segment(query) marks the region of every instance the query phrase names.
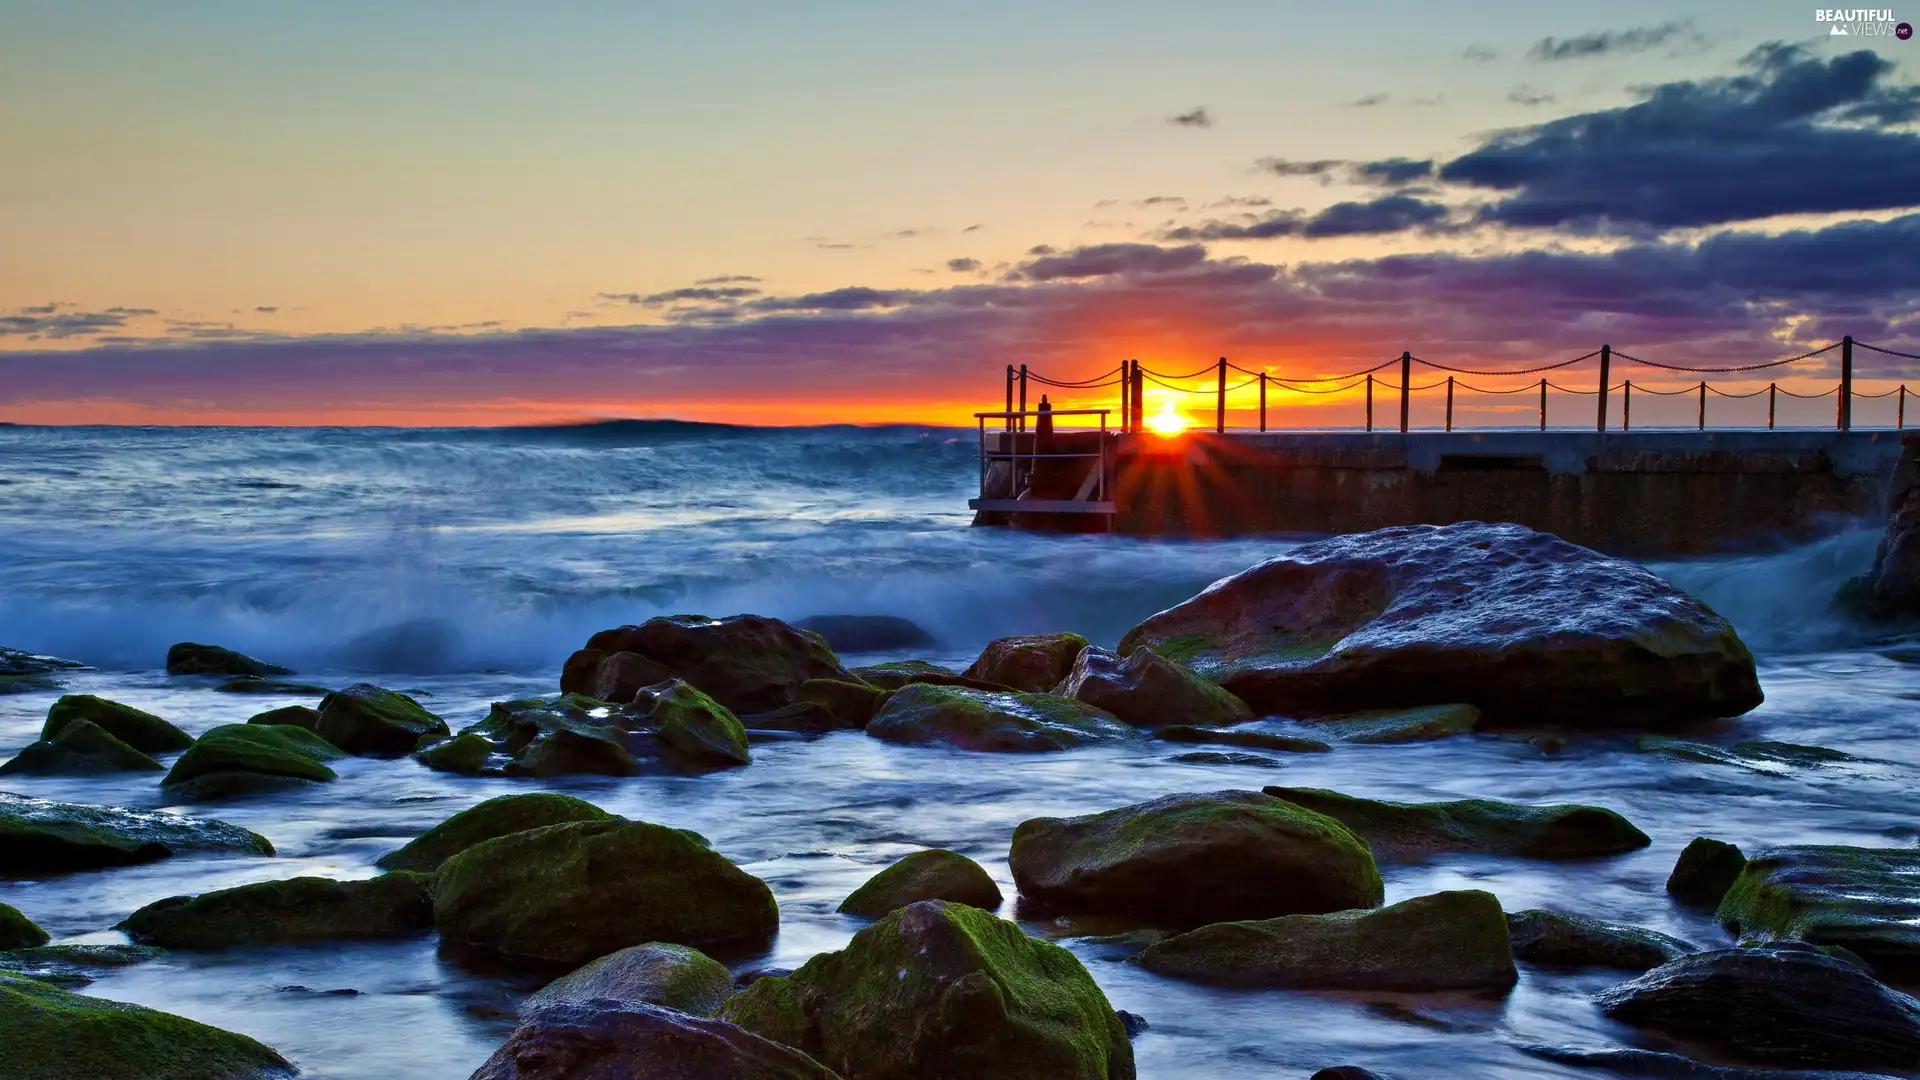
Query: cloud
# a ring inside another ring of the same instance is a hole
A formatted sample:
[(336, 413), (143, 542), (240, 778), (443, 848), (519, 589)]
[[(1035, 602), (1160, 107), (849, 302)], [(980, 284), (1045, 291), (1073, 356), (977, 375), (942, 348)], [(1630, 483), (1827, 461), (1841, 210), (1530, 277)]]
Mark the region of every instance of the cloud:
[(1184, 208), (1188, 202), (1184, 197), (1174, 196), (1163, 196), (1157, 195), (1138, 200), (1132, 204), (1138, 207), (1168, 206), (1179, 208)]
[(1283, 177), (1299, 177), (1304, 176), (1325, 177), (1351, 164), (1343, 159), (1295, 160), (1273, 157), (1267, 157), (1256, 162), (1256, 168)]
[(1018, 273), (1027, 280), (1039, 282), (1130, 274), (1156, 274), (1191, 268), (1200, 264), (1206, 257), (1205, 249), (1197, 245), (1170, 248), (1141, 243), (1116, 243), (1082, 247), (1057, 255), (1049, 251), (1024, 265)]
[(770, 297), (754, 301), (749, 306), (756, 311), (769, 312), (813, 311), (856, 311), (895, 306), (906, 293), (881, 290), (865, 287), (848, 287), (839, 289), (793, 297)]
[(1528, 106), (1535, 106), (1555, 102), (1555, 96), (1551, 93), (1536, 88), (1526, 84), (1521, 84), (1510, 90), (1506, 96), (1507, 102)]
[(1358, 182), (1369, 183), (1387, 186), (1400, 186), (1430, 177), (1434, 170), (1434, 162), (1430, 159), (1415, 160), (1402, 157), (1354, 164), (1350, 170), (1352, 178)]
[(960, 273), (979, 271), (982, 265), (979, 260), (968, 257), (950, 258), (946, 263), (947, 269), (953, 272)]
[(1379, 106), (1388, 102), (1390, 98), (1389, 94), (1382, 92), (1369, 94), (1348, 103), (1349, 107), (1358, 107), (1362, 108)]
[(1166, 118), (1167, 122), (1176, 126), (1195, 128), (1209, 128), (1213, 126), (1214, 122), (1206, 106), (1199, 106), (1187, 112)]
[(1691, 20), (1678, 20), (1650, 27), (1642, 27), (1619, 31), (1594, 32), (1567, 39), (1543, 38), (1528, 51), (1527, 58), (1537, 62), (1554, 62), (1612, 55), (1629, 55), (1648, 51), (1671, 42), (1697, 45), (1704, 44), (1704, 39), (1695, 28)]
[(762, 289), (752, 286), (729, 286), (725, 287), (695, 286), (649, 294), (604, 292), (597, 294), (600, 299), (637, 306), (658, 307), (676, 304), (693, 303), (707, 304), (716, 303), (733, 303), (760, 294)]
[(986, 227), (982, 224), (973, 224), (962, 229), (961, 232), (968, 233), (979, 231)]
[(731, 274), (699, 279), (693, 284), (701, 286), (706, 286), (736, 284), (758, 284), (764, 280), (757, 276), (740, 274)]
[(273, 314), (279, 312), (279, 307), (272, 305), (262, 305), (254, 307), (253, 312), (261, 314)]
[(63, 310), (74, 306), (69, 304), (48, 303), (20, 308), (13, 314), (0, 316), (0, 336), (22, 336), (29, 340), (44, 339), (61, 340), (98, 335), (107, 331), (125, 328), (129, 320), (156, 315), (155, 309), (116, 306), (99, 311)]
[(1462, 58), (1474, 62), (1486, 62), (1497, 58), (1498, 53), (1490, 47), (1479, 44), (1471, 44), (1461, 54)]
[(1437, 230), (1444, 226), (1451, 212), (1446, 205), (1407, 194), (1394, 194), (1366, 201), (1343, 201), (1311, 215), (1297, 210), (1276, 212), (1249, 222), (1216, 221), (1170, 229), (1161, 234), (1163, 239), (1178, 241), (1244, 240), (1289, 237), (1316, 239), (1400, 232), (1416, 229)]

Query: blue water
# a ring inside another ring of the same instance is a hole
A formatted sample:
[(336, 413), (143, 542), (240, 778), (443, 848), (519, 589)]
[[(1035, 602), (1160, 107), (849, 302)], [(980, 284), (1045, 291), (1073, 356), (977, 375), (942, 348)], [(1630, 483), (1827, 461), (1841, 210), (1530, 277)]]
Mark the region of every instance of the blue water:
[[(456, 727), (478, 719), (491, 701), (552, 690), (561, 660), (595, 630), (661, 613), (890, 614), (914, 618), (940, 640), (919, 655), (962, 665), (997, 635), (1068, 628), (1109, 644), (1143, 617), (1295, 541), (1274, 537), (1211, 543), (1023, 534), (967, 527), (977, 464), (972, 432), (922, 428), (747, 430), (703, 425), (631, 423), (537, 430), (0, 429), (0, 643), (88, 662), (69, 685), (152, 709), (195, 732), (303, 698), (238, 698), (159, 670), (170, 642), (210, 640), (288, 664), (328, 686), (363, 679), (421, 692)], [(1344, 747), (1268, 769), (1178, 764), (1156, 743), (1049, 755), (988, 755), (886, 745), (856, 732), (756, 747), (754, 765), (716, 776), (551, 783), (618, 812), (697, 830), (776, 890), (783, 931), (764, 963), (788, 967), (841, 944), (861, 925), (833, 913), (838, 901), (883, 864), (919, 846), (951, 847), (975, 857), (1013, 894), (1005, 856), (1013, 827), (1029, 816), (1096, 811), (1176, 791), (1287, 783), (1404, 799), (1479, 795), (1528, 801), (1593, 801), (1621, 810), (1654, 838), (1650, 849), (1598, 863), (1554, 864), (1459, 857), (1385, 869), (1390, 900), (1460, 885), (1492, 889), (1510, 910), (1541, 905), (1655, 927), (1709, 945), (1725, 938), (1708, 920), (1668, 904), (1661, 886), (1679, 848), (1700, 833), (1754, 848), (1787, 842), (1914, 844), (1920, 755), (1911, 740), (1920, 669), (1882, 655), (1889, 643), (1827, 614), (1832, 587), (1870, 561), (1875, 535), (1865, 528), (1794, 549), (1655, 566), (1727, 614), (1757, 651), (1769, 702), (1726, 734), (1835, 746), (1877, 764), (1765, 774), (1637, 755), (1626, 740), (1588, 740), (1553, 758), (1521, 741), (1480, 736), (1418, 746)], [(1526, 971), (1504, 998), (1214, 991), (1149, 975), (1063, 925), (1027, 924), (1078, 952), (1116, 1005), (1150, 1020), (1135, 1048), (1146, 1080), (1290, 1077), (1351, 1061), (1399, 1078), (1585, 1076), (1519, 1054), (1522, 1044), (1659, 1045), (1600, 1017), (1586, 998), (1620, 976)], [(462, 970), (427, 940), (185, 954), (102, 975), (88, 992), (165, 1008), (260, 1037), (319, 1078), (466, 1077), (504, 1037), (528, 980)], [(64, 940), (118, 940), (111, 927), (137, 906), (170, 895), (302, 873), (364, 877), (380, 854), (462, 807), (530, 783), (436, 775), (411, 762), (348, 760), (337, 784), (196, 809), (266, 833), (283, 853), (273, 860), (197, 859), (0, 885), (0, 894)], [(7, 790), (78, 801), (164, 806), (153, 778), (13, 779)], [(53, 693), (0, 696), (0, 758), (33, 740)], [(361, 990), (328, 998), (282, 988)]]

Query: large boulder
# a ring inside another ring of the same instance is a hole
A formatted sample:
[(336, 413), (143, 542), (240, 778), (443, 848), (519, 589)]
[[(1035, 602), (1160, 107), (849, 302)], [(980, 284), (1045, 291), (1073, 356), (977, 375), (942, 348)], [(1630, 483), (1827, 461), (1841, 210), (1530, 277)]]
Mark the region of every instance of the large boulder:
[(166, 766), (115, 737), (91, 721), (78, 720), (67, 724), (50, 740), (43, 739), (24, 747), (16, 756), (0, 766), (0, 775), (80, 775), (96, 773), (134, 771), (162, 771)]
[(65, 695), (56, 701), (50, 709), (40, 735), (41, 740), (50, 741), (56, 738), (67, 725), (83, 720), (91, 722), (136, 750), (150, 754), (184, 750), (194, 742), (193, 737), (162, 718), (134, 707), (93, 695)]
[(1532, 963), (1567, 968), (1603, 967), (1642, 972), (1698, 950), (1693, 944), (1649, 929), (1552, 911), (1529, 909), (1508, 915), (1509, 933), (1515, 958)]
[(1848, 949), (1872, 965), (1882, 976), (1920, 978), (1920, 848), (1881, 849), (1825, 845), (1780, 847), (1762, 851), (1748, 861), (1719, 904), (1716, 917), (1735, 936), (1764, 940), (1795, 940)]
[(736, 1026), (651, 1004), (553, 1004), (530, 1012), (502, 1046), (473, 1075), (472, 1080), (842, 1080), (837, 1075), (799, 1051), (768, 1040)]
[(862, 681), (851, 682), (826, 679), (814, 679), (803, 682), (796, 692), (796, 705), (808, 703), (818, 704), (831, 712), (844, 728), (864, 728), (876, 712), (889, 698), (889, 692)]
[(1746, 865), (1745, 856), (1737, 846), (1705, 837), (1694, 837), (1683, 850), (1666, 882), (1666, 891), (1683, 905), (1711, 910), (1717, 908)]
[(1080, 962), (1062, 947), (1030, 938), (1015, 924), (962, 904), (927, 900), (899, 909), (855, 935), (844, 950), (816, 956), (789, 976), (761, 978), (722, 1007), (720, 1017), (801, 1050), (851, 1080), (1133, 1080), (1136, 1072), (1124, 1025)]
[(223, 822), (154, 811), (58, 802), (0, 792), (0, 863), (10, 874), (44, 874), (146, 863), (190, 851), (215, 851), (271, 856), (275, 850), (265, 837)]
[(1842, 584), (1835, 598), (1838, 607), (1851, 613), (1880, 621), (1920, 615), (1920, 437), (1911, 434), (1902, 436), (1901, 451), (1888, 485), (1886, 506), (1888, 522), (1869, 571)]
[(1001, 683), (971, 678), (950, 669), (924, 660), (910, 659), (850, 669), (851, 673), (865, 683), (883, 690), (896, 690), (913, 683), (924, 683), (934, 685), (967, 686), (976, 689), (1005, 692), (1014, 689)]
[(981, 866), (966, 857), (948, 850), (932, 849), (912, 853), (893, 863), (848, 896), (838, 908), (841, 913), (877, 919), (898, 908), (924, 900), (947, 900), (990, 911), (997, 909), (1004, 900), (997, 885)]
[(81, 662), (0, 646), (0, 677), (44, 675), (66, 670), (78, 669), (87, 666)]
[(1481, 799), (1411, 804), (1364, 799), (1324, 790), (1275, 786), (1262, 789), (1268, 794), (1336, 819), (1367, 839), (1379, 857), (1416, 858), (1443, 852), (1467, 852), (1548, 859), (1583, 858), (1617, 854), (1647, 846), (1650, 838), (1612, 810), (1580, 805), (1533, 806)]
[(0, 950), (0, 973), (26, 976), (48, 982), (66, 989), (72, 989), (90, 984), (98, 970), (130, 966), (164, 955), (166, 950), (153, 947), (119, 943), (113, 944), (78, 944), (44, 945)]
[(472, 731), (463, 731), (459, 734), (443, 739), (426, 741), (410, 756), (431, 770), (475, 776), (494, 771), (504, 773), (504, 762), (494, 761), (494, 745), (484, 737)]
[(670, 675), (681, 678), (736, 713), (765, 712), (792, 703), (799, 685), (809, 679), (853, 679), (823, 639), (779, 620), (751, 615), (737, 615), (719, 619), (690, 615), (657, 618), (596, 633), (566, 666), (561, 687), (562, 693), (589, 693), (598, 687), (598, 670), (619, 653), (632, 653), (651, 661)]
[(16, 908), (0, 902), (0, 951), (37, 947), (45, 944), (51, 939), (48, 934)]
[(1920, 1059), (1920, 1001), (1885, 986), (1857, 966), (1796, 942), (1761, 947), (1718, 950), (1687, 955), (1595, 996), (1605, 1014), (1618, 1021), (1688, 1039), (1740, 1058), (1800, 1067), (1909, 1069)]
[(365, 683), (360, 683), (329, 693), (322, 699), (315, 731), (338, 748), (354, 755), (397, 757), (411, 752), (423, 736), (448, 734), (449, 730), (444, 721), (409, 696)]
[(40, 980), (0, 973), (0, 1080), (253, 1080), (294, 1075), (294, 1067), (273, 1050), (249, 1038), (141, 1006), (75, 994)]
[(1264, 920), (1214, 923), (1154, 944), (1141, 955), (1140, 964), (1150, 970), (1175, 977), (1231, 986), (1417, 991), (1510, 987), (1518, 980), (1509, 946), (1508, 925), (1497, 898), (1483, 890), (1463, 890), (1418, 897), (1377, 909), (1293, 915)]
[(934, 636), (912, 620), (898, 616), (878, 615), (821, 615), (802, 619), (794, 624), (796, 628), (818, 634), (836, 652), (865, 653), (922, 648), (936, 644)]
[(497, 753), (505, 775), (547, 777), (571, 774), (630, 776), (646, 771), (699, 771), (749, 764), (751, 757), (745, 727), (732, 712), (683, 680), (673, 679), (637, 690), (628, 702), (614, 703), (573, 694), (495, 703), (486, 719), (460, 733), (485, 739), (490, 747), (484, 755), (476, 745), (453, 761), (436, 761), (435, 746), (420, 755), (430, 765), (460, 772), (477, 760), (480, 771), (489, 771), (488, 759)]
[(162, 789), (172, 798), (183, 801), (202, 801), (274, 789), (304, 782), (332, 782), (338, 775), (325, 762), (346, 756), (329, 742), (303, 727), (228, 723), (209, 730), (177, 760), (162, 781)]
[(1261, 712), (1295, 715), (1461, 702), (1475, 705), (1494, 723), (1551, 723), (1596, 728), (1644, 727), (1745, 713), (1762, 701), (1753, 658), (1727, 621), (1699, 601), (1641, 567), (1518, 525), (1467, 522), (1443, 526), (1406, 526), (1332, 538), (1295, 549), (1214, 584), (1198, 595), (1139, 624), (1120, 641), (1120, 652), (1146, 645), (1221, 684)]
[(705, 948), (766, 942), (778, 928), (778, 908), (768, 886), (680, 831), (642, 821), (575, 821), (514, 833), (481, 842), (446, 860), (440, 867), (435, 890), (435, 918), (443, 939), (513, 956), (577, 965), (633, 945), (659, 941)]
[(1137, 648), (1124, 659), (1112, 652), (1089, 645), (1077, 655), (1069, 672), (1053, 692), (1106, 710), (1129, 724), (1146, 727), (1170, 724), (1201, 726), (1229, 725), (1253, 719), (1253, 713), (1239, 698), (1181, 665), (1165, 659), (1148, 648)]
[(656, 942), (630, 947), (599, 958), (558, 979), (531, 996), (522, 1006), (522, 1015), (557, 1004), (585, 1004), (596, 1001), (655, 1005), (694, 1015), (711, 1016), (734, 991), (733, 975), (728, 968), (697, 950), (684, 946)]
[(1367, 843), (1340, 822), (1281, 799), (1250, 791), (1226, 791), (1200, 794), (1179, 794), (1081, 817), (1029, 819), (1015, 829), (1010, 857), (1011, 871), (1022, 897), (1061, 913), (1111, 914), (1163, 926), (1194, 926), (1215, 922), (1377, 906), (1383, 900), (1383, 885)]
[(287, 705), (254, 714), (246, 723), (270, 726), (291, 726), (304, 728), (310, 731), (316, 731), (319, 723), (319, 711), (311, 706), (301, 705)]
[(1070, 632), (1000, 638), (990, 643), (970, 667), (963, 673), (963, 677), (999, 684), (1027, 693), (1043, 693), (1051, 691), (1069, 676), (1076, 658), (1089, 644), (1084, 637)]
[(387, 870), (437, 871), (446, 860), (483, 841), (536, 828), (578, 821), (613, 821), (619, 818), (581, 799), (555, 793), (535, 792), (494, 797), (453, 815), (400, 848), (381, 857), (375, 865)]
[(212, 675), (265, 677), (295, 674), (292, 669), (266, 662), (238, 652), (218, 646), (186, 642), (180, 642), (170, 646), (166, 659), (166, 670), (171, 675)]
[(433, 925), (432, 876), (400, 870), (369, 879), (347, 881), (310, 877), (254, 883), (190, 896), (175, 896), (143, 906), (118, 925), (137, 943), (173, 949), (209, 950), (327, 940), (401, 937), (427, 932)]
[(1137, 738), (1139, 732), (1103, 710), (1076, 700), (1040, 693), (991, 692), (964, 687), (914, 683), (894, 692), (866, 726), (867, 734), (887, 741), (918, 744), (941, 743), (966, 750), (1032, 752), (1068, 749), (1096, 742)]

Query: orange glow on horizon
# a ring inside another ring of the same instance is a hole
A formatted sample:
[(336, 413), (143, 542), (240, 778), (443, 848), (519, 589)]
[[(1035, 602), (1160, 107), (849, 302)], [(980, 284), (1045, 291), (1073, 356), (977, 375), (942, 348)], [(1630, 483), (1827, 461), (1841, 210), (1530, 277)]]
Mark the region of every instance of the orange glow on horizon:
[(1169, 438), (1179, 435), (1191, 425), (1188, 418), (1175, 409), (1172, 400), (1163, 400), (1160, 410), (1156, 413), (1145, 418), (1144, 423), (1155, 434)]

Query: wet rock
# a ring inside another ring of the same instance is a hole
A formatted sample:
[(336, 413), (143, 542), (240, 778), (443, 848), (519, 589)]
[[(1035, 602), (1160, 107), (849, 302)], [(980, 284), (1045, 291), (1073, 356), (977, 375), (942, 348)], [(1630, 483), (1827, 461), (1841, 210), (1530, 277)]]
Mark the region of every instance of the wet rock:
[(1154, 730), (1153, 738), (1175, 742), (1224, 745), (1299, 753), (1323, 753), (1331, 749), (1327, 743), (1317, 740), (1258, 730), (1240, 729), (1214, 729), (1184, 725), (1167, 725)]
[(894, 693), (866, 727), (867, 734), (887, 741), (905, 743), (944, 743), (964, 750), (1030, 752), (1064, 750), (1096, 742), (1137, 738), (1139, 733), (1107, 712), (1081, 702), (1040, 693), (989, 692), (963, 687), (911, 684)]
[(862, 682), (850, 682), (837, 680), (815, 679), (802, 683), (798, 690), (795, 704), (814, 703), (824, 707), (840, 720), (844, 728), (864, 728), (878, 709), (885, 703), (891, 693)]
[(221, 851), (255, 855), (273, 855), (274, 849), (265, 837), (223, 822), (160, 812), (51, 801), (0, 792), (0, 865), (17, 874), (42, 874), (140, 864), (191, 851)]
[(87, 985), (93, 981), (93, 973), (99, 969), (124, 967), (163, 955), (165, 950), (146, 946), (123, 944), (91, 945), (44, 945), (0, 951), (0, 973), (26, 976), (69, 989)]
[(1573, 968), (1600, 967), (1642, 972), (1699, 950), (1689, 942), (1643, 928), (1532, 908), (1507, 915), (1513, 954), (1517, 959), (1537, 964)]
[(440, 867), (435, 893), (435, 919), (443, 939), (508, 954), (576, 965), (632, 945), (661, 942), (704, 948), (764, 942), (778, 929), (778, 910), (768, 886), (676, 829), (633, 821), (586, 821), (547, 826), (483, 841), (446, 860)]
[(1785, 772), (1787, 767), (1817, 767), (1858, 760), (1845, 753), (1821, 747), (1769, 741), (1742, 741), (1726, 747), (1656, 735), (1642, 735), (1637, 740), (1637, 748), (1644, 753), (1656, 753), (1678, 760), (1745, 768), (1755, 771), (1774, 773)]
[(1415, 858), (1440, 852), (1468, 852), (1548, 859), (1598, 857), (1647, 847), (1650, 839), (1615, 811), (1580, 805), (1531, 806), (1481, 799), (1409, 804), (1364, 799), (1318, 789), (1267, 786), (1264, 792), (1339, 820), (1368, 841), (1380, 857)]
[(796, 628), (818, 634), (837, 652), (860, 653), (913, 649), (935, 645), (936, 641), (932, 634), (910, 619), (884, 615), (825, 615), (806, 618), (795, 623)]
[(1821, 845), (1782, 847), (1762, 851), (1748, 861), (1717, 909), (1716, 918), (1735, 936), (1765, 940), (1796, 940), (1851, 950), (1885, 977), (1906, 979), (1920, 977), (1920, 848), (1884, 849)]
[(1369, 710), (1324, 717), (1315, 721), (1311, 727), (1346, 742), (1365, 744), (1386, 744), (1435, 741), (1472, 732), (1481, 720), (1481, 711), (1470, 704), (1445, 704), (1402, 709)]
[(1262, 713), (1294, 715), (1465, 702), (1477, 706), (1495, 723), (1553, 722), (1600, 729), (1647, 727), (1745, 713), (1763, 700), (1751, 655), (1728, 622), (1705, 605), (1641, 567), (1517, 525), (1466, 522), (1444, 526), (1404, 526), (1330, 539), (1293, 550), (1224, 580), (1135, 627), (1120, 643), (1122, 653), (1144, 644), (1219, 683)]
[(1382, 883), (1366, 842), (1336, 820), (1283, 800), (1247, 790), (1180, 794), (1081, 817), (1029, 819), (1016, 827), (1009, 860), (1021, 896), (1053, 911), (1076, 914), (1112, 914), (1163, 926), (1194, 926), (1214, 922), (1377, 906), (1383, 899)]
[(800, 683), (817, 678), (851, 681), (852, 677), (821, 638), (775, 619), (740, 614), (721, 619), (684, 615), (650, 619), (645, 623), (601, 631), (590, 638), (583, 651), (602, 653), (603, 657), (569, 661), (562, 680), (562, 693), (588, 692), (593, 674), (615, 654), (629, 651), (655, 662), (734, 712), (766, 712), (793, 702)]
[(1003, 638), (991, 642), (971, 666), (961, 674), (965, 677), (1004, 685), (1025, 693), (1048, 693), (1069, 676), (1076, 658), (1088, 645), (1087, 639), (1069, 632)]
[(178, 675), (277, 676), (295, 674), (292, 669), (270, 663), (223, 647), (181, 641), (169, 647), (166, 659), (166, 669), (169, 674)]
[(483, 841), (546, 826), (579, 821), (615, 821), (619, 818), (579, 798), (546, 792), (498, 796), (449, 817), (399, 849), (382, 856), (374, 865), (387, 870), (437, 871), (446, 860)]
[(981, 866), (966, 857), (948, 850), (932, 849), (909, 854), (886, 868), (846, 898), (837, 910), (842, 913), (867, 918), (877, 919), (898, 908), (924, 900), (947, 900), (990, 911), (997, 909), (1004, 899), (997, 885)]
[(253, 676), (239, 676), (227, 680), (214, 688), (216, 692), (242, 694), (272, 695), (323, 696), (331, 692), (329, 688), (319, 685)]
[(1129, 1039), (1136, 1038), (1150, 1029), (1150, 1023), (1143, 1017), (1125, 1010), (1117, 1010), (1116, 1015)]
[(775, 968), (768, 967), (750, 969), (736, 975), (734, 979), (734, 986), (736, 990), (744, 989), (763, 978), (784, 978), (792, 974), (791, 969)]
[(128, 745), (90, 721), (78, 720), (64, 726), (53, 739), (37, 741), (23, 748), (16, 756), (0, 766), (0, 775), (80, 775), (98, 773), (136, 771), (160, 771), (165, 768), (159, 762)]
[(531, 1013), (474, 1075), (471, 1080), (841, 1080), (834, 1073), (801, 1053), (730, 1024), (651, 1005), (632, 1004), (611, 1008), (599, 1005), (566, 1004), (549, 1006)]
[(1191, 764), (1230, 765), (1275, 768), (1282, 767), (1282, 763), (1274, 759), (1259, 755), (1237, 752), (1198, 751), (1175, 755), (1170, 760), (1178, 763)]
[(1532, 1056), (1576, 1068), (1603, 1069), (1614, 1075), (1655, 1077), (1664, 1080), (1890, 1080), (1885, 1075), (1851, 1072), (1788, 1070), (1719, 1066), (1694, 1061), (1681, 1055), (1633, 1048), (1591, 1048), (1568, 1046), (1523, 1045), (1516, 1048)]
[(1108, 711), (1127, 723), (1142, 727), (1176, 724), (1203, 726), (1229, 725), (1253, 719), (1253, 712), (1234, 695), (1147, 648), (1138, 648), (1124, 658), (1094, 645), (1081, 649), (1066, 677), (1052, 690), (1056, 695), (1076, 699)]
[(249, 1038), (141, 1006), (75, 994), (36, 979), (0, 974), (0, 1046), (7, 1050), (0, 1062), (0, 1077), (10, 1080), (251, 1080), (294, 1075), (293, 1066), (273, 1050)]
[(1746, 865), (1746, 859), (1737, 846), (1705, 837), (1695, 837), (1681, 853), (1666, 883), (1666, 891), (1683, 905), (1715, 910)]
[(1882, 985), (1856, 966), (1830, 957), (1803, 943), (1785, 943), (1763, 947), (1719, 950), (1685, 956), (1595, 996), (1596, 1001), (1610, 1018), (1697, 1042), (1741, 1059), (1784, 1065), (1841, 1068), (1907, 1068), (1920, 1058), (1920, 1001)]
[(450, 734), (445, 722), (409, 696), (365, 683), (360, 683), (327, 694), (321, 701), (315, 732), (348, 754), (397, 758), (411, 752), (425, 734)]
[(467, 775), (479, 775), (488, 770), (494, 747), (488, 740), (471, 731), (464, 731), (450, 738), (434, 740), (415, 752), (412, 757), (432, 770)]
[[(609, 654), (595, 653), (603, 658), (592, 667), (585, 679), (585, 696), (613, 703), (630, 703), (641, 689), (674, 678), (672, 670), (666, 665), (632, 652), (617, 652)], [(569, 664), (585, 663), (570, 659)]]
[(66, 695), (57, 700), (50, 709), (40, 735), (42, 741), (52, 741), (69, 724), (82, 720), (91, 722), (134, 749), (150, 754), (183, 750), (192, 745), (193, 737), (164, 719), (128, 705), (91, 695)]
[(14, 675), (0, 674), (0, 696), (58, 691), (63, 688), (63, 684), (58, 680), (42, 675)]
[(792, 704), (766, 713), (750, 714), (739, 718), (748, 732), (750, 743), (756, 732), (771, 732), (796, 735), (822, 735), (837, 731), (850, 730), (850, 726), (841, 718), (825, 706), (813, 701), (797, 701)]
[(255, 883), (195, 895), (170, 897), (139, 908), (118, 926), (137, 943), (173, 949), (211, 950), (328, 940), (403, 937), (426, 932), (433, 927), (432, 876), (400, 870), (369, 879), (347, 881), (310, 877)]
[(496, 703), (485, 720), (461, 732), (487, 740), (490, 754), (502, 754), (506, 775), (542, 777), (576, 774), (631, 776), (652, 769), (695, 771), (748, 764), (751, 759), (745, 727), (730, 711), (682, 680), (675, 679), (637, 691), (632, 701), (620, 705), (571, 694)]
[(671, 680), (662, 684), (646, 688), (636, 695), (633, 704), (650, 706), (646, 722), (662, 746), (664, 756), (694, 767), (720, 767), (750, 764), (751, 756), (743, 725), (731, 711), (687, 682)]
[(1147, 949), (1139, 959), (1142, 967), (1169, 976), (1228, 986), (1416, 991), (1505, 988), (1517, 981), (1504, 913), (1492, 893), (1466, 889), (1419, 897), (1377, 909), (1294, 915), (1256, 921), (1220, 922), (1172, 937)]
[(1320, 1069), (1312, 1075), (1311, 1080), (1384, 1080), (1379, 1075), (1371, 1071), (1357, 1066), (1344, 1065)]
[(1887, 524), (1869, 571), (1844, 583), (1836, 594), (1835, 604), (1840, 610), (1873, 620), (1891, 620), (1920, 613), (1920, 441), (1903, 435), (1900, 455), (1889, 482), (1887, 497)]
[(1014, 689), (1001, 683), (971, 678), (950, 669), (924, 660), (912, 659), (850, 669), (851, 673), (866, 683), (882, 690), (896, 690), (906, 685), (917, 683), (932, 685), (962, 686), (989, 691), (1006, 692)]
[(51, 937), (36, 924), (17, 909), (5, 903), (0, 903), (0, 950), (13, 950), (45, 945)]
[(711, 1016), (734, 991), (733, 974), (723, 965), (695, 949), (666, 943), (650, 943), (627, 948), (597, 959), (552, 982), (529, 998), (521, 1009), (523, 1015), (557, 1004), (583, 1005), (596, 1001), (654, 1005), (697, 1016)]
[(1122, 1022), (1080, 962), (1063, 948), (1028, 937), (1019, 926), (969, 906), (935, 900), (902, 907), (855, 935), (843, 951), (818, 955), (786, 978), (763, 978), (723, 1006), (720, 1017), (804, 1051), (843, 1076), (867, 1080), (1133, 1080), (1133, 1052)]
[(208, 731), (177, 759), (161, 783), (168, 797), (182, 801), (202, 801), (282, 788), (293, 782), (332, 782), (338, 775), (324, 762), (345, 757), (341, 751), (315, 733), (299, 727), (240, 724), (224, 724)]
[(46, 655), (36, 654), (8, 647), (0, 647), (0, 676), (24, 676), (45, 675), (67, 670), (79, 669), (87, 666), (79, 662)]
[(264, 711), (249, 718), (246, 723), (269, 726), (289, 726), (298, 727), (317, 732), (320, 714), (318, 710), (312, 707), (303, 705), (290, 705)]

